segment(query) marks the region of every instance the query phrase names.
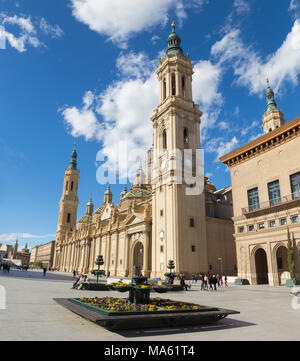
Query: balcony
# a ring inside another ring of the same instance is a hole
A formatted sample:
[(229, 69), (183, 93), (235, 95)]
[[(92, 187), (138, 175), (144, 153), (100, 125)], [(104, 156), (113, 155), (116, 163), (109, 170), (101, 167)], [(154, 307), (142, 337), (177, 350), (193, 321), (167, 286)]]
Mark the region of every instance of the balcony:
[(252, 215), (257, 214), (255, 213), (271, 212), (276, 209), (281, 208), (285, 209), (286, 208), (293, 206), (294, 203), (299, 203), (300, 199), (300, 192), (297, 192), (292, 194), (275, 199), (264, 202), (244, 208), (242, 208), (242, 215), (246, 216), (251, 214)]

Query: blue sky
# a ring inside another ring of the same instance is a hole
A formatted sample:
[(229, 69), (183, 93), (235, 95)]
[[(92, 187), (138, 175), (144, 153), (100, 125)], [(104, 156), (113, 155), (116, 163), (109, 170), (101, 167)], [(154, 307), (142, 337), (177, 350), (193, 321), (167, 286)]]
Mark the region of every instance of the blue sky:
[[(202, 146), (205, 150), (205, 171), (218, 188), (230, 185), (230, 176), (225, 166), (218, 161), (218, 157), (263, 134), (261, 118), (265, 109), (264, 93), (267, 75), (276, 94), (277, 103), (288, 121), (300, 115), (297, 106), (299, 102), (300, 44), (300, 1), (245, 0), (151, 0), (43, 0), (0, 0), (0, 67), (1, 71), (0, 100), (0, 242), (11, 242), (18, 232), (21, 246), (27, 241), (31, 246), (54, 239), (58, 214), (58, 204), (62, 191), (63, 175), (76, 139), (80, 172), (78, 216), (83, 215), (91, 191), (96, 208), (102, 204), (104, 187), (96, 181), (97, 153), (102, 156), (113, 155), (118, 141), (127, 140), (131, 149), (138, 145), (146, 150), (152, 144), (151, 115), (158, 102), (158, 91), (155, 71), (157, 61), (166, 49), (166, 40), (171, 30), (170, 23), (176, 21), (176, 32), (181, 36), (184, 53), (188, 52), (194, 63), (195, 69), (193, 89), (195, 99), (203, 113), (201, 134)], [(118, 202), (120, 192), (123, 186), (113, 184), (114, 201)], [(130, 175), (134, 174), (137, 164), (130, 165)]]

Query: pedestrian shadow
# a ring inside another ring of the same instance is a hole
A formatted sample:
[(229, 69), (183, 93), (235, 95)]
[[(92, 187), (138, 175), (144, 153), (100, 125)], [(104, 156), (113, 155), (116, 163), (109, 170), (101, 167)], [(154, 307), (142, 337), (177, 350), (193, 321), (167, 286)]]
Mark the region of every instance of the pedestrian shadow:
[(244, 327), (255, 326), (256, 324), (233, 319), (229, 318), (226, 318), (214, 324), (205, 324), (197, 326), (197, 325), (190, 326), (186, 326), (170, 328), (158, 329), (145, 329), (121, 331), (114, 331), (114, 332), (126, 338), (134, 338), (151, 336), (160, 336), (180, 334), (202, 332), (210, 332)]
[(71, 275), (66, 275), (56, 274), (55, 272), (49, 271), (46, 274), (46, 276), (44, 276), (42, 270), (41, 272), (37, 271), (29, 271), (31, 270), (26, 271), (11, 269), (9, 273), (3, 273), (3, 271), (0, 271), (0, 280), (3, 276), (3, 278), (19, 278), (31, 280), (42, 281), (40, 280), (55, 281), (65, 281), (72, 282), (75, 278)]

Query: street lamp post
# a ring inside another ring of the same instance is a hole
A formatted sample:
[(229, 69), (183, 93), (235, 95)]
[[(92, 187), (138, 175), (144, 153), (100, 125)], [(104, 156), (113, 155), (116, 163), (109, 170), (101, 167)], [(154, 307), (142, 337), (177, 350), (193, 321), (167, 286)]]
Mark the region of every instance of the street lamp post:
[(223, 277), (223, 266), (222, 257), (218, 258), (219, 262), (220, 260), (221, 266), (221, 277)]

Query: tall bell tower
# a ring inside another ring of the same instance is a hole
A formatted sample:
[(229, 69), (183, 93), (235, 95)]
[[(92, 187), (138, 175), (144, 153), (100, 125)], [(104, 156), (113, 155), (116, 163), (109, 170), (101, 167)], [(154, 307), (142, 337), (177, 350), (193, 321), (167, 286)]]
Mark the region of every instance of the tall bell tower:
[(79, 201), (77, 193), (78, 193), (79, 171), (77, 168), (77, 158), (76, 143), (74, 143), (74, 148), (71, 154), (71, 159), (69, 165), (65, 171), (64, 179), (63, 190), (62, 196), (59, 203), (59, 215), (57, 229), (57, 235), (56, 239), (58, 242), (63, 239), (67, 231), (72, 231), (76, 223), (77, 215), (77, 210)]
[(275, 96), (274, 92), (271, 88), (269, 83), (269, 79), (267, 79), (267, 88), (266, 93), (267, 105), (267, 109), (264, 115), (263, 116), (263, 124), (264, 134), (266, 134), (284, 125), (285, 123), (284, 115), (279, 109), (277, 105), (275, 100)]
[[(201, 186), (193, 186), (184, 177), (184, 165), (189, 162), (183, 151), (189, 150), (192, 155), (192, 160), (190, 161), (191, 175), (195, 176), (196, 162), (196, 150), (200, 150), (200, 119), (202, 114), (198, 105), (193, 102), (192, 93), (192, 84), (193, 66), (189, 57), (184, 55), (181, 46), (181, 40), (175, 31), (175, 24), (172, 23), (172, 32), (168, 39), (168, 47), (165, 58), (159, 61), (157, 74), (160, 87), (160, 93), (159, 104), (152, 117), (154, 138), (152, 176), (152, 217), (153, 221), (152, 230), (152, 277), (162, 276), (167, 270), (168, 260), (175, 260), (175, 271), (189, 275), (195, 272), (208, 271), (205, 213), (205, 197), (203, 192), (204, 178), (200, 177)], [(178, 181), (182, 177), (182, 182)]]

